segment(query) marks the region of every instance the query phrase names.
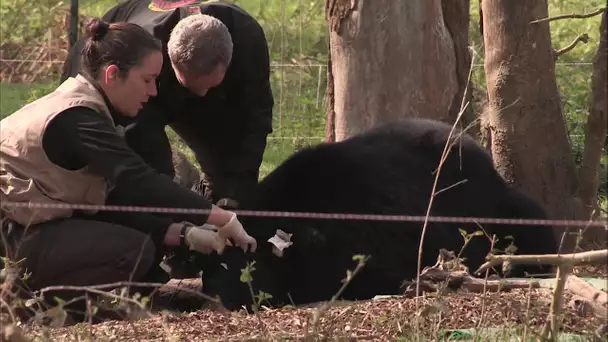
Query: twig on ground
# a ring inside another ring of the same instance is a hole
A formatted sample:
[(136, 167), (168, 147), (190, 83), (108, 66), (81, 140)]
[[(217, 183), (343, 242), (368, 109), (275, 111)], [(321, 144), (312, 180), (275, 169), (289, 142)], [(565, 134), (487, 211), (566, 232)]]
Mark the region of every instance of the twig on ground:
[[(355, 276), (361, 271), (366, 264), (370, 257), (371, 256), (366, 256), (360, 259), (356, 267), (350, 276), (346, 280), (336, 294), (332, 296), (331, 300), (322, 304), (314, 313), (313, 320), (311, 324), (313, 329), (313, 333), (316, 333), (320, 319), (330, 307), (341, 295), (346, 288), (350, 283)], [(307, 333), (308, 336), (308, 330)]]
[[(489, 269), (487, 269), (484, 276), (483, 282), (482, 299), (481, 298), (482, 304), (479, 322), (476, 326), (476, 331), (473, 337), (473, 340), (477, 340), (479, 334), (483, 330), (482, 325), (484, 321), (485, 316), (486, 304), (486, 299), (487, 289), (489, 278), (488, 280), (489, 274)], [(492, 235), (490, 242), (490, 250), (494, 250), (495, 244), (495, 240), (496, 236)], [(530, 289), (532, 285), (531, 281), (528, 285)], [(488, 233), (483, 233), (486, 234)]]
[(569, 308), (575, 312), (581, 317), (587, 317), (592, 315), (605, 321), (608, 317), (608, 309), (605, 307), (603, 307), (584, 297), (574, 294), (571, 300), (568, 305)]
[(124, 300), (129, 303), (133, 304), (143, 311), (145, 305), (134, 299), (129, 298), (125, 296), (116, 295), (103, 290), (129, 286), (164, 288), (174, 289), (188, 293), (193, 294), (198, 297), (209, 301), (215, 304), (215, 308), (225, 314), (227, 311), (218, 299), (213, 298), (198, 291), (183, 287), (175, 286), (163, 283), (126, 282), (117, 282), (115, 283), (105, 284), (90, 286), (52, 286), (46, 287), (40, 290), (40, 295), (41, 295), (49, 291), (82, 291), (96, 294), (120, 300)]
[(471, 292), (480, 293), (487, 291), (493, 291), (495, 292), (503, 290), (534, 288), (541, 286), (533, 280), (508, 280), (504, 279), (496, 280), (492, 280), (484, 278), (476, 278), (464, 271), (451, 272), (436, 268), (427, 268), (420, 274), (420, 280), (425, 283), (425, 287), (429, 289), (437, 289), (432, 283), (437, 283), (447, 281), (448, 283), (447, 287), (453, 290), (464, 289)]
[(571, 274), (568, 278), (566, 284), (567, 289), (573, 293), (591, 300), (598, 304), (598, 305), (605, 306), (608, 304), (608, 293), (594, 287), (579, 277)]
[(576, 306), (575, 309), (582, 311), (583, 315), (587, 311), (591, 310), (596, 317), (606, 318), (608, 314), (606, 306), (608, 303), (608, 293), (605, 292), (596, 288), (577, 276), (570, 274), (566, 280), (565, 286), (568, 291), (578, 297), (573, 300), (573, 304)]
[(551, 337), (554, 340), (559, 330), (559, 321), (558, 317), (562, 306), (563, 296), (568, 275), (574, 266), (583, 264), (596, 263), (604, 263), (608, 262), (608, 249), (566, 254), (536, 255), (491, 255), (488, 257), (489, 261), (483, 264), (474, 274), (478, 274), (482, 271), (502, 263), (507, 262), (514, 264), (552, 264), (558, 266), (557, 273), (557, 280), (551, 304), (549, 319), (544, 328), (542, 334), (543, 338)]
[(212, 302), (221, 305), (220, 301), (217, 299), (195, 290), (185, 287), (176, 286), (163, 283), (156, 283), (134, 282), (116, 282), (113, 283), (89, 286), (84, 287), (74, 286), (52, 286), (46, 287), (40, 290), (41, 293), (49, 291), (74, 290), (75, 291), (85, 291), (88, 289), (101, 290), (128, 286), (145, 287), (154, 287), (158, 288), (162, 287), (179, 290), (188, 293), (193, 294), (198, 297)]
[(3, 326), (0, 332), (0, 341), (17, 342), (25, 342), (30, 340), (24, 336), (23, 330), (19, 327), (13, 324), (9, 324)]
[(526, 305), (525, 318), (523, 319), (524, 327), (522, 341), (527, 341), (527, 339), (526, 339), (529, 326), (531, 301), (532, 284), (531, 282), (527, 292), (526, 301)]
[(124, 300), (129, 303), (130, 303), (142, 309), (146, 308), (144, 305), (136, 300), (123, 296), (118, 295), (105, 291), (96, 289), (91, 287), (77, 286), (64, 285), (62, 286), (52, 286), (45, 288), (41, 290), (41, 295), (48, 291), (83, 291), (109, 297), (115, 299), (120, 300)]
[[(9, 316), (10, 317), (13, 324), (17, 322), (17, 320), (14, 313), (12, 308), (11, 307), (6, 301), (1, 298), (0, 299), (0, 309), (3, 307), (5, 307)], [(0, 311), (1, 313), (1, 309)]]

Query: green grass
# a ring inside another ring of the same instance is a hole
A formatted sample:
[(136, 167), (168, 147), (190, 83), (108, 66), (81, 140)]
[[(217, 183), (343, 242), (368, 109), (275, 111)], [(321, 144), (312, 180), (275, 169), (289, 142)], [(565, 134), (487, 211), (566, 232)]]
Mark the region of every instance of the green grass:
[(79, 12), (86, 15), (91, 16), (95, 16), (102, 17), (108, 10), (120, 2), (117, 0), (79, 0)]
[[(325, 110), (323, 100), (317, 97), (318, 88), (325, 90), (325, 69), (319, 74), (318, 68), (310, 67), (308, 68), (287, 68), (283, 70), (276, 68), (271, 69), (271, 79), (275, 102), (273, 125), (275, 132), (269, 137), (260, 171), (260, 178), (264, 177), (296, 150), (303, 146), (320, 142), (320, 139), (309, 138), (323, 136), (325, 121)], [(311, 4), (308, 11), (299, 13), (300, 2), (288, 1), (285, 10), (285, 18), (298, 18), (306, 22), (306, 30), (301, 31), (298, 25), (289, 25), (279, 19), (282, 11), (280, 3), (255, 0), (231, 0), (258, 18), (267, 35), (271, 57), (274, 62), (289, 61), (292, 57), (301, 60), (301, 52), (306, 56), (316, 56), (321, 52), (327, 51), (326, 42), (326, 31), (322, 15), (323, 11), (322, 3)], [(115, 0), (81, 0), (79, 9), (81, 13), (90, 16), (102, 16), (119, 1)], [(172, 145), (183, 152), (194, 165), (198, 166), (191, 151), (177, 136), (171, 129), (167, 127), (167, 132)], [(324, 64), (324, 57), (319, 60), (310, 62)], [(286, 135), (295, 139), (283, 139)], [(284, 34), (287, 41), (281, 42)], [(300, 47), (304, 51), (299, 51), (296, 47)], [(297, 44), (292, 40), (298, 38)]]
[(42, 96), (53, 90), (56, 85), (54, 84), (12, 84), (0, 82), (0, 118), (3, 118), (11, 114), (33, 100)]
[[(264, 153), (262, 165), (260, 167), (260, 179), (261, 179), (270, 173), (296, 150), (293, 144), (290, 140), (276, 139), (271, 135), (268, 139), (267, 147)], [(176, 134), (170, 127), (166, 127), (166, 131), (172, 146), (185, 154), (190, 162), (192, 162), (195, 167), (200, 168), (195, 159), (193, 153), (181, 139)]]
[[(277, 131), (269, 136), (267, 140), (267, 146), (264, 153), (262, 165), (260, 167), (260, 179), (267, 175), (292, 154), (304, 146), (317, 144), (323, 141), (320, 139), (306, 139), (306, 141), (300, 140), (298, 138), (290, 139), (286, 139), (280, 136), (281, 132)], [(200, 169), (199, 165), (196, 163), (193, 152), (186, 145), (170, 127), (166, 127), (166, 132), (173, 147), (184, 153), (187, 157), (196, 167)]]
[[(46, 84), (24, 84), (0, 83), (0, 119), (10, 115), (26, 104), (52, 91), (58, 85), (54, 83)], [(287, 139), (275, 139), (275, 136), (281, 132), (278, 132), (268, 139), (268, 144), (260, 171), (260, 177), (264, 177), (283, 161), (292, 153), (296, 150), (293, 140)], [(178, 149), (185, 153), (189, 160), (198, 167), (192, 152), (169, 127), (167, 133), (173, 147)], [(319, 141), (311, 141), (314, 143)]]
[[(281, 64), (293, 62), (302, 67), (271, 68), (271, 81), (276, 104), (274, 112), (274, 124), (275, 132), (269, 140), (261, 171), (263, 176), (299, 147), (293, 145), (304, 145), (320, 142), (309, 138), (279, 139), (274, 137), (309, 137), (322, 136), (324, 132), (325, 112), (323, 97), (326, 81), (326, 69), (306, 64), (325, 65), (328, 40), (328, 34), (324, 20), (323, 2), (239, 0), (231, 0), (244, 8), (258, 19), (266, 32), (272, 61)], [(577, 158), (581, 155), (585, 120), (588, 110), (589, 79), (591, 75), (591, 66), (558, 65), (555, 70), (558, 84), (565, 97), (564, 112), (572, 144), (573, 155)], [(582, 20), (568, 20), (552, 22), (551, 27), (552, 40), (555, 47), (564, 47), (577, 35), (584, 32), (589, 34), (591, 41), (587, 44), (582, 44), (567, 54), (560, 57), (559, 62), (573, 62), (590, 61), (597, 50), (600, 16)], [(46, 9), (54, 6), (55, 2), (46, 0), (35, 4), (25, 0), (4, 0), (0, 6), (6, 18), (27, 13), (25, 20), (17, 20), (18, 27), (5, 27), (7, 42), (39, 38), (31, 35), (35, 28), (44, 26), (49, 17), (44, 15)], [(2, 84), (0, 95), (0, 116), (5, 117), (30, 100), (39, 96), (52, 89), (53, 85), (12, 85)], [(573, 0), (549, 0), (549, 8), (551, 15), (575, 12), (587, 12), (603, 5), (599, 0), (589, 0), (583, 5)], [(101, 16), (121, 0), (80, 0), (79, 12), (88, 16)], [(480, 48), (478, 1), (471, 1), (470, 43), (475, 46), (480, 53), (475, 62), (483, 66), (483, 53)], [(169, 135), (173, 144), (193, 160), (191, 152), (169, 131)], [(474, 75), (475, 82), (483, 86), (484, 82), (483, 67), (476, 67)]]

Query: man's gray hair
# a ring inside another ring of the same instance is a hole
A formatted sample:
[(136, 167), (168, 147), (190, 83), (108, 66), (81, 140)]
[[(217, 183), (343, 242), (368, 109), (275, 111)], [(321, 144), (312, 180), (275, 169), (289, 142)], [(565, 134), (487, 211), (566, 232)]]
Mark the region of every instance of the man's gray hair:
[(233, 48), (233, 44), (231, 36), (227, 27), (218, 18), (203, 14), (194, 14), (180, 20), (172, 30), (167, 46), (170, 60), (180, 71), (187, 71), (198, 76), (211, 73), (221, 63), (227, 67), (231, 60)]

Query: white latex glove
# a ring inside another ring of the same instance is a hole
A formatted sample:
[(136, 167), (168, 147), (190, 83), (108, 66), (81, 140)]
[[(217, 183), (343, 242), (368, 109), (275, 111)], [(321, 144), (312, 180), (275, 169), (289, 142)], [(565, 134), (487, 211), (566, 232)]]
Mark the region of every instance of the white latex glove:
[(221, 237), (213, 228), (215, 226), (207, 225), (201, 226), (203, 227), (191, 226), (187, 231), (184, 239), (190, 250), (195, 250), (204, 254), (211, 254), (215, 250), (218, 254), (222, 254), (226, 244), (226, 239)]
[(233, 240), (234, 244), (238, 247), (240, 247), (246, 252), (249, 250), (254, 253), (257, 248), (257, 242), (254, 238), (247, 234), (242, 225), (237, 218), (236, 213), (232, 213), (232, 216), (228, 223), (218, 229), (218, 234), (222, 241), (224, 241), (229, 238)]

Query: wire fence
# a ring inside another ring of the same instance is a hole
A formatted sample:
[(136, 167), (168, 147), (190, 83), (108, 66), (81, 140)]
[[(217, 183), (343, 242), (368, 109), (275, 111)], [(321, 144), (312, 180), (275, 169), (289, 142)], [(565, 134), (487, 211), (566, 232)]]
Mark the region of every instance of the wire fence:
[[(260, 177), (264, 177), (292, 154), (300, 149), (318, 144), (324, 141), (325, 122), (327, 110), (325, 95), (327, 65), (318, 63), (305, 65), (289, 64), (274, 60), (271, 64), (271, 72), (273, 92), (275, 96), (275, 106), (273, 112), (273, 133), (269, 136), (266, 149), (260, 171)], [(586, 122), (587, 108), (580, 105), (588, 102), (575, 99), (571, 99), (564, 95), (565, 124), (567, 128), (572, 148), (572, 153), (577, 163), (582, 160), (584, 141), (584, 129)], [(44, 69), (53, 63), (57, 69), (63, 65), (63, 60), (13, 60), (0, 58), (0, 65), (7, 65), (11, 63), (18, 63), (23, 67), (29, 63), (37, 67), (29, 67), (33, 70)], [(174, 147), (184, 152), (189, 160), (198, 168), (193, 152), (169, 129), (170, 138)], [(591, 72), (591, 63), (557, 63), (556, 67), (561, 73), (563, 79), (569, 74), (568, 69), (574, 68), (578, 70), (585, 69)], [(43, 95), (45, 91), (39, 91), (36, 95), (26, 94), (20, 102), (24, 104), (26, 99), (31, 99)], [(475, 64), (474, 74), (483, 74), (483, 64)], [(44, 81), (56, 82), (58, 75)], [(604, 184), (606, 178), (600, 174), (600, 184)], [(579, 79), (580, 88), (585, 84)], [(19, 108), (15, 104), (14, 109)], [(601, 173), (606, 174), (604, 169)]]
[[(526, 219), (503, 218), (489, 217), (467, 217), (424, 215), (401, 215), (379, 214), (335, 213), (252, 210), (234, 210), (239, 216), (247, 216), (316, 219), (345, 220), (388, 221), (407, 222), (420, 222), (457, 223), (493, 224), (510, 225), (519, 225), (523, 228), (532, 225), (541, 225), (559, 227), (571, 227), (604, 228), (608, 231), (608, 222), (604, 220), (591, 221), (587, 220)], [(180, 208), (118, 205), (103, 205), (56, 203), (42, 203), (5, 201), (2, 206), (10, 208), (49, 209), (62, 209), (92, 211), (139, 212), (151, 213), (174, 214), (206, 215), (210, 214), (210, 209)]]
[[(273, 92), (275, 96), (276, 105), (274, 109), (275, 117), (274, 123), (275, 133), (269, 138), (273, 140), (308, 140), (319, 141), (323, 140), (324, 123), (326, 110), (325, 95), (327, 64), (308, 64), (304, 65), (290, 64), (273, 61), (271, 65)], [(11, 77), (3, 77), (4, 83), (38, 84), (47, 82), (52, 83), (57, 81), (64, 60), (26, 59), (12, 59), (0, 58), (1, 71), (3, 75), (9, 74), (11, 70), (16, 73), (25, 71), (32, 78), (36, 77), (28, 70), (51, 70), (51, 76), (45, 77), (42, 81), (38, 80), (27, 81), (27, 78), (11, 82)], [(580, 118), (573, 118), (570, 136), (577, 139), (583, 137), (581, 129), (586, 122)], [(591, 68), (592, 62), (573, 62), (571, 63), (556, 63), (556, 68), (569, 68), (574, 67)], [(569, 107), (568, 112), (586, 113), (588, 107)], [(278, 98), (278, 94), (282, 89), (286, 89), (290, 93), (282, 99)], [(483, 64), (474, 64), (475, 73), (483, 72)], [(284, 75), (284, 80), (277, 77), (278, 73)], [(298, 87), (293, 87), (293, 84), (299, 82)], [(29, 99), (33, 99), (29, 93)]]
[[(273, 1), (233, 0), (259, 20), (266, 33), (271, 57), (271, 82), (275, 100), (273, 115), (273, 133), (268, 139), (268, 157), (278, 162), (287, 155), (303, 147), (323, 142), (327, 110), (325, 98), (328, 42), (327, 30), (324, 20), (324, 3), (319, 0), (308, 2), (290, 0)], [(3, 112), (12, 112), (26, 102), (34, 99), (51, 90), (50, 84), (56, 84), (69, 48), (69, 30), (70, 24), (69, 3), (58, 4), (52, 1), (44, 1), (35, 4), (36, 11), (30, 10), (34, 4), (24, 0), (9, 0), (16, 3), (8, 9), (14, 12), (3, 15), (3, 41), (0, 48), (0, 75), (3, 84), (11, 83), (29, 84), (35, 92), (21, 87), (14, 103), (2, 104)], [(563, 93), (563, 101), (567, 128), (575, 156), (581, 155), (588, 107), (587, 97), (592, 67), (590, 62), (558, 62), (556, 66), (557, 81)], [(80, 11), (89, 14), (93, 12), (104, 13), (119, 0), (86, 1), (80, 0)], [(474, 65), (473, 79), (483, 88), (483, 63)], [(284, 157), (272, 158), (276, 153)], [(95, 11), (91, 11), (95, 6), (100, 7)], [(84, 20), (84, 15), (81, 19), (81, 27)], [(8, 88), (3, 86), (3, 93)]]
[[(277, 1), (271, 6), (268, 1), (251, 1), (249, 10), (262, 24), (267, 36), (271, 58), (271, 83), (275, 99), (273, 126), (274, 132), (269, 138), (262, 175), (266, 173), (292, 153), (300, 148), (322, 142), (324, 138), (325, 120), (327, 111), (325, 97), (327, 69), (326, 56), (328, 49), (328, 39), (323, 16), (323, 0), (312, 1), (305, 5), (300, 0), (296, 9), (290, 8), (295, 2)], [(57, 84), (69, 46), (68, 32), (70, 19), (65, 7), (59, 7), (54, 4), (36, 3), (43, 16), (37, 17), (27, 11), (28, 6), (33, 6), (34, 2), (15, 0), (23, 6), (13, 6), (12, 11), (23, 11), (23, 15), (3, 16), (3, 30), (12, 26), (4, 18), (14, 20), (14, 28), (2, 33), (3, 41), (0, 48), (0, 75), (4, 93), (12, 85), (27, 85), (19, 88), (15, 101), (7, 111), (11, 111), (51, 90), (53, 85)], [(557, 61), (556, 66), (556, 77), (562, 93), (566, 124), (575, 156), (582, 155), (582, 150), (588, 105), (587, 99), (593, 63), (587, 61), (563, 62)], [(293, 217), (414, 221), (425, 221), (426, 217), (401, 215), (363, 215), (345, 214), (264, 212), (264, 215)], [(482, 218), (451, 218), (431, 217), (429, 221), (452, 222), (468, 222), (514, 224), (542, 224), (584, 226), (605, 226), (605, 222), (594, 223), (574, 221), (513, 220)], [(480, 63), (474, 65), (473, 78), (483, 88), (484, 65)], [(167, 212), (176, 208), (134, 208), (142, 211), (157, 210)], [(256, 212), (241, 211), (240, 215), (258, 215)], [(133, 210), (129, 207), (109, 208), (113, 210)], [(104, 205), (96, 210), (107, 210)], [(8, 101), (3, 94), (3, 102)]]
[[(324, 16), (324, 1), (318, 0), (307, 2), (299, 0), (230, 0), (254, 16), (264, 28), (268, 42), (272, 63), (272, 85), (276, 100), (274, 125), (275, 131), (271, 139), (285, 142), (291, 138), (294, 145), (314, 143), (323, 140), (326, 108), (324, 97), (327, 70), (326, 63), (329, 39)], [(0, 51), (0, 65), (2, 81), (32, 84), (57, 80), (69, 46), (70, 27), (73, 22), (69, 2), (41, 1), (35, 3), (24, 0), (6, 0), (11, 2), (3, 16), (3, 41)], [(80, 31), (87, 16), (102, 15), (121, 0), (78, 0)], [(588, 90), (591, 67), (590, 62), (557, 62), (560, 84), (569, 85), (568, 70), (574, 67), (581, 76)], [(569, 128), (575, 139), (582, 134), (579, 127), (584, 124), (580, 114), (586, 111), (586, 103), (577, 100), (574, 107), (568, 107)], [(482, 63), (475, 66), (476, 79), (480, 79), (483, 68)]]

